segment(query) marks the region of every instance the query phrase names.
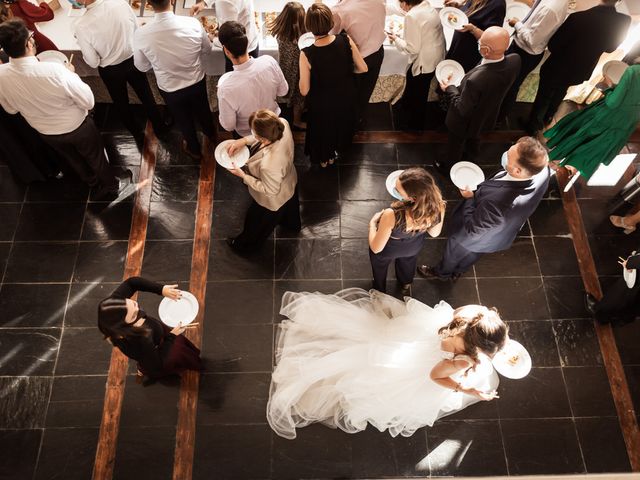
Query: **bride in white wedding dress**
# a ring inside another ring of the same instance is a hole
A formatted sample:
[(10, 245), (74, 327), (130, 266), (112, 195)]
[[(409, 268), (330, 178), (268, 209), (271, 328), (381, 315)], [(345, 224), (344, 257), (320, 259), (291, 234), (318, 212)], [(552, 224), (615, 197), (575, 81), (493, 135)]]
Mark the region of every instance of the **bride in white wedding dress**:
[(414, 299), (407, 298), (405, 302), (378, 292), (352, 288), (333, 294), (285, 292), (280, 313), (288, 317), (278, 328), (276, 364), (272, 377), (267, 413), (269, 424), (278, 435), (291, 439), (295, 438), (297, 428), (316, 422), (351, 433), (364, 430), (368, 423), (381, 431), (388, 430), (392, 436), (410, 436), (418, 429), (476, 402), (495, 398), (499, 379), (489, 360), (508, 340), (508, 328), (495, 311), (479, 305), (469, 305), (455, 309), (443, 301), (432, 308)]

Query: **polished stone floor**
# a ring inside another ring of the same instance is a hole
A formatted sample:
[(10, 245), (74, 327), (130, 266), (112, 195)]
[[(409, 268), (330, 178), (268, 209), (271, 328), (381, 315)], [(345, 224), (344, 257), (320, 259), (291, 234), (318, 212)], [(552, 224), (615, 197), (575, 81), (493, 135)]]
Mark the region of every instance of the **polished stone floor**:
[[(509, 251), (485, 256), (474, 269), (454, 284), (416, 278), (411, 295), (429, 305), (443, 299), (455, 306), (477, 302), (497, 307), (510, 326), (512, 337), (527, 345), (535, 367), (525, 380), (501, 380), (499, 400), (473, 406), (407, 438), (394, 438), (371, 429), (353, 436), (315, 424), (300, 430), (297, 440), (287, 441), (272, 433), (265, 419), (279, 302), (285, 290), (333, 292), (344, 287), (371, 285), (365, 228), (372, 214), (390, 203), (383, 182), (389, 172), (408, 165), (431, 165), (443, 144), (359, 144), (335, 167), (323, 170), (311, 167), (298, 146), (296, 160), (300, 175), (303, 229), (298, 235), (278, 230), (261, 251), (242, 258), (230, 251), (223, 239), (238, 232), (250, 197), (239, 180), (223, 170), (216, 173), (203, 347), (206, 369), (200, 384), (193, 478), (353, 478), (625, 472), (630, 468), (594, 328), (582, 303), (583, 287), (562, 204), (553, 188)], [(90, 479), (111, 349), (96, 329), (96, 304), (121, 281), (132, 212), (131, 194), (111, 204), (92, 201), (89, 190), (71, 178), (27, 186), (16, 183), (4, 164), (0, 169), (0, 479)], [(199, 166), (179, 153), (177, 134), (174, 142), (159, 145), (142, 274), (160, 282), (188, 285), (190, 271)], [(162, 479), (171, 478), (177, 415), (178, 384), (136, 385), (131, 375), (126, 384), (114, 479)], [(613, 189), (581, 188), (578, 195), (597, 268), (605, 286), (619, 273), (614, 259), (638, 247), (638, 235), (623, 235), (608, 224), (607, 198)], [(96, 114), (113, 162), (137, 172), (142, 156), (131, 139), (101, 105)], [(616, 335), (636, 406), (640, 412), (640, 323), (617, 329)], [(392, 130), (392, 116), (385, 104), (372, 107), (366, 126), (372, 130)], [(495, 170), (508, 143), (483, 144), (480, 163), (487, 172)], [(443, 237), (427, 241), (421, 257), (427, 263), (437, 261), (446, 241)], [(455, 188), (441, 182), (450, 209), (460, 200)], [(145, 310), (154, 312), (160, 299), (145, 294), (139, 299)], [(388, 291), (398, 293), (391, 272)]]

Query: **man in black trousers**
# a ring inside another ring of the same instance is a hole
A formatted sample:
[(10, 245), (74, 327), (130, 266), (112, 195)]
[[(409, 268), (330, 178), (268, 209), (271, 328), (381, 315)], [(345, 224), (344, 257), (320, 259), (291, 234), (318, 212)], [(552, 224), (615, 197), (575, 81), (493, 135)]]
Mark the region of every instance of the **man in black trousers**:
[(571, 14), (549, 41), (548, 48), (551, 54), (542, 66), (540, 72), (540, 81), (535, 101), (526, 126), (527, 133), (533, 135), (544, 127), (552, 118), (566, 94), (568, 88), (572, 85), (577, 85), (589, 79), (602, 53), (614, 51), (625, 39), (631, 20), (630, 16), (616, 12), (615, 6), (617, 0), (602, 0), (600, 4), (587, 10)]
[(74, 25), (76, 38), (82, 52), (83, 59), (88, 66), (96, 68), (110, 95), (115, 109), (122, 122), (135, 138), (137, 143), (141, 145), (144, 138), (144, 126), (137, 123), (129, 104), (128, 83), (132, 87), (141, 102), (157, 136), (161, 138), (166, 132), (167, 128), (156, 105), (149, 83), (145, 74), (135, 68), (133, 57), (133, 39), (135, 31), (138, 27), (137, 18), (128, 4), (119, 0), (77, 0), (87, 8), (85, 14), (77, 19)]
[(455, 280), (466, 271), (485, 253), (497, 252), (508, 249), (527, 220), (537, 207), (548, 187), (550, 176), (547, 153), (545, 147), (532, 137), (521, 137), (502, 157), (501, 163), (504, 169), (491, 178), (481, 183), (476, 191), (461, 190), (461, 194), (465, 199), (453, 212), (444, 254), (437, 266), (420, 265), (417, 272), (423, 276), (445, 280)]
[(448, 129), (448, 146), (446, 158), (436, 162), (436, 167), (448, 178), (450, 167), (464, 158), (472, 162), (478, 148), (478, 137), (481, 132), (493, 129), (502, 101), (514, 80), (520, 68), (520, 58), (514, 54), (504, 56), (509, 44), (509, 34), (504, 28), (495, 26), (489, 28), (483, 33), (478, 42), (480, 54), (483, 58), (482, 62), (466, 74), (458, 87), (441, 82), (440, 86), (449, 98), (449, 106), (445, 122)]

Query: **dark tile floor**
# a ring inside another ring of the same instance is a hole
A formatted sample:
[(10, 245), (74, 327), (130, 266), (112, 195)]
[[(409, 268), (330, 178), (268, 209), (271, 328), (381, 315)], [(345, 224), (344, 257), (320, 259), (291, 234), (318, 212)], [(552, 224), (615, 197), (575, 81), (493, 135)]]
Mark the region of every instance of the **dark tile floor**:
[[(498, 307), (510, 325), (512, 336), (527, 346), (535, 362), (531, 375), (520, 381), (502, 379), (499, 400), (473, 406), (407, 438), (394, 438), (371, 429), (352, 436), (316, 424), (301, 430), (294, 442), (273, 435), (265, 419), (280, 297), (287, 290), (333, 292), (343, 287), (371, 285), (365, 233), (369, 216), (390, 202), (382, 182), (389, 172), (410, 164), (430, 166), (443, 147), (436, 144), (356, 144), (339, 166), (324, 171), (311, 167), (298, 149), (303, 228), (300, 234), (277, 230), (261, 251), (247, 257), (237, 257), (222, 240), (239, 231), (249, 196), (239, 180), (223, 171), (217, 171), (202, 352), (207, 366), (200, 383), (193, 478), (352, 478), (624, 472), (630, 469), (593, 326), (582, 304), (582, 285), (561, 202), (556, 195), (544, 200), (510, 251), (486, 256), (455, 285), (416, 278), (413, 297), (432, 304), (442, 299), (454, 305), (477, 302)], [(0, 479), (89, 478), (95, 451), (110, 350), (95, 328), (95, 306), (121, 279), (132, 212), (131, 195), (111, 204), (92, 202), (87, 189), (74, 180), (24, 186), (14, 181), (5, 165), (0, 165), (0, 312)], [(188, 286), (199, 167), (178, 153), (177, 142), (159, 146), (142, 274), (160, 281)], [(127, 378), (114, 479), (170, 478), (175, 440), (178, 386), (170, 383), (144, 388)], [(604, 282), (618, 271), (614, 259), (637, 246), (637, 236), (624, 236), (607, 225), (607, 212), (597, 189), (580, 188), (580, 202), (598, 270)], [(113, 162), (136, 168), (142, 159), (134, 143), (101, 105), (96, 112)], [(640, 323), (615, 330), (638, 411), (640, 406)], [(392, 130), (392, 115), (386, 106), (373, 106), (366, 129)], [(488, 170), (495, 168), (506, 143), (483, 144), (479, 162)], [(437, 260), (444, 247), (444, 238), (428, 240), (421, 258), (428, 263)], [(155, 312), (159, 299), (145, 294), (140, 300), (146, 310)], [(459, 199), (456, 190), (441, 182), (451, 209)], [(388, 290), (396, 291), (392, 273)]]

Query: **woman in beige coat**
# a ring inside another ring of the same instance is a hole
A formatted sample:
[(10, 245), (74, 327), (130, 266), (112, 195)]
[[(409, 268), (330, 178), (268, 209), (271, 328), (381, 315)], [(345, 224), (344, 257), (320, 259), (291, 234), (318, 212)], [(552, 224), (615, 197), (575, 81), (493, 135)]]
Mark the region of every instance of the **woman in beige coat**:
[(290, 127), (287, 121), (268, 110), (262, 109), (253, 113), (249, 119), (252, 135), (236, 140), (229, 148), (230, 154), (247, 145), (250, 149), (250, 157), (244, 168), (228, 169), (232, 174), (240, 177), (247, 186), (253, 200), (246, 214), (243, 231), (236, 237), (228, 239), (227, 243), (236, 251), (248, 251), (260, 246), (268, 237), (277, 225), (282, 225), (289, 230), (299, 231), (301, 227), (299, 211), (299, 201), (297, 189), (297, 175), (294, 165), (294, 144)]

